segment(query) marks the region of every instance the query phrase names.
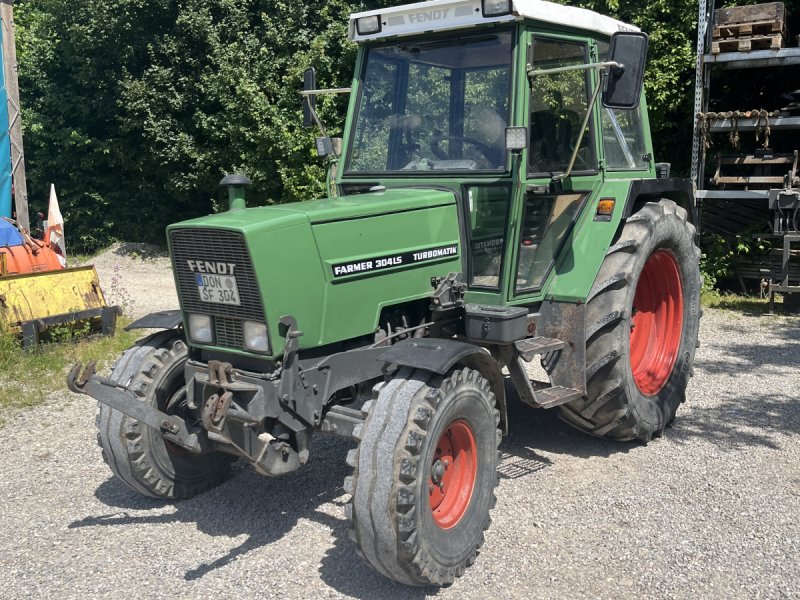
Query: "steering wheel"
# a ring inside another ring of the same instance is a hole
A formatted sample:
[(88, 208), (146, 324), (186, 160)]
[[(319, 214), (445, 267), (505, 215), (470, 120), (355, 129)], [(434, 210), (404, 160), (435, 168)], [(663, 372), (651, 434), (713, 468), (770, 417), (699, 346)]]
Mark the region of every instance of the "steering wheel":
[(490, 160), (492, 152), (491, 148), (486, 144), (476, 139), (464, 136), (458, 136), (439, 134), (435, 134), (431, 137), (430, 146), (432, 152), (437, 159), (442, 160), (449, 160), (450, 158), (446, 153), (439, 148), (439, 143), (446, 140), (452, 142), (460, 142), (469, 144), (478, 150), (486, 160)]

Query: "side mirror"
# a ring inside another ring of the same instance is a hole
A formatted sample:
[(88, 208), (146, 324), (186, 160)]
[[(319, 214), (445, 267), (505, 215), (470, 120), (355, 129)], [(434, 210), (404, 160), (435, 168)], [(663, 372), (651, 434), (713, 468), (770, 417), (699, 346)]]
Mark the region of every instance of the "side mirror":
[[(314, 113), (316, 109), (316, 96), (312, 95), (303, 95), (303, 124), (305, 128), (313, 128), (315, 125)], [(303, 89), (305, 92), (312, 91), (317, 89), (316, 80), (316, 72), (313, 67), (308, 69), (304, 73), (304, 82)]]
[(330, 137), (316, 137), (316, 143), (317, 153), (318, 157), (323, 158), (334, 154), (333, 141)]
[(608, 108), (623, 109), (633, 109), (639, 105), (644, 76), (648, 46), (648, 36), (640, 32), (616, 32), (611, 38), (609, 53), (609, 61), (618, 63), (620, 67), (612, 67), (609, 72), (607, 85), (602, 98), (603, 106)]

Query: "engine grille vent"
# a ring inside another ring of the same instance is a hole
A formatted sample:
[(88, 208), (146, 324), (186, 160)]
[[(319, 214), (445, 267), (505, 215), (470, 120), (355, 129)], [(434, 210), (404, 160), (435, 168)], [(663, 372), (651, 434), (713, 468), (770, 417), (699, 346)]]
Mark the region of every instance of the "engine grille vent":
[(215, 341), (216, 345), (232, 348), (245, 349), (243, 327), (242, 321), (238, 320), (221, 317), (214, 317)]

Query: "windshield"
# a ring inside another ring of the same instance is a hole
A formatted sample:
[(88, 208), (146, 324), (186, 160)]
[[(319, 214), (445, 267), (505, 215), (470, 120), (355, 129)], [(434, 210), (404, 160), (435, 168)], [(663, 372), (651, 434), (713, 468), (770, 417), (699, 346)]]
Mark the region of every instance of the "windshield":
[(347, 167), (347, 172), (442, 171), (498, 171), (506, 169), (505, 129), (509, 121), (513, 37), (510, 31), (424, 43), (403, 43), (373, 47), (367, 51), (365, 73)]

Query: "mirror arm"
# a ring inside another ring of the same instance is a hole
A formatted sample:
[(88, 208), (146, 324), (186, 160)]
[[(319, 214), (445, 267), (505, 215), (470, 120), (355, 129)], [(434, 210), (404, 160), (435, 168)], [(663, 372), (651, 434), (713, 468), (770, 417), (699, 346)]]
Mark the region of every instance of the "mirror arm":
[(527, 67), (527, 72), (529, 79), (537, 76), (563, 73), (568, 72), (595, 69), (606, 71), (612, 68), (625, 68), (620, 63), (613, 61), (608, 61), (606, 62), (592, 63), (546, 69), (534, 69), (532, 65), (528, 64)]
[(311, 114), (313, 119), (317, 125), (321, 132), (323, 137), (328, 137), (326, 130), (319, 117), (318, 114), (310, 100), (311, 94), (306, 94), (302, 100), (307, 103), (307, 106)]
[(332, 88), (328, 89), (305, 90), (300, 92), (300, 96), (324, 95), (341, 94), (350, 93), (352, 90), (352, 88)]
[[(311, 114), (323, 137), (328, 137), (327, 132), (318, 114), (310, 100), (312, 96), (328, 94), (342, 94), (351, 92), (351, 88), (334, 88), (330, 89), (306, 90), (300, 92), (304, 102), (306, 102)], [(334, 151), (334, 156), (338, 159), (339, 155)]]
[(553, 182), (561, 181), (570, 176), (574, 167), (582, 141), (585, 137), (586, 129), (594, 112), (596, 103), (598, 99), (600, 92), (604, 88), (607, 76), (607, 70), (601, 70), (601, 75), (595, 87), (588, 109), (581, 127), (580, 134), (572, 154), (570, 162), (566, 171), (562, 174), (557, 174), (552, 177)]

